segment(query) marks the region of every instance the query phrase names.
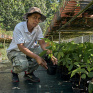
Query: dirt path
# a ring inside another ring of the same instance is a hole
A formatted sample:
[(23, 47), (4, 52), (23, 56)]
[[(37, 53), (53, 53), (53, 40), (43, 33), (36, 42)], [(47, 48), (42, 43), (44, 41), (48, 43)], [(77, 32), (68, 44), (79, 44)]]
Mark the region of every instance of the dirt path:
[(10, 62), (7, 60), (2, 60), (4, 61), (0, 62), (0, 71), (6, 71), (11, 70), (12, 66), (11, 62)]

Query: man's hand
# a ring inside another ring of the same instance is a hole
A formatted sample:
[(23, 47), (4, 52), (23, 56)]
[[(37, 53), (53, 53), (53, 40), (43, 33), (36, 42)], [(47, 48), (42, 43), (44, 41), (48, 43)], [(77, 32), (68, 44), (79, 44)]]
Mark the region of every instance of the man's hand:
[(53, 65), (57, 65), (58, 59), (57, 61), (57, 57), (56, 59), (53, 55), (51, 58), (51, 60), (53, 63)]
[[(57, 57), (56, 59), (52, 54), (51, 59), (52, 63), (53, 61), (53, 65), (57, 65), (58, 59), (57, 61)], [(51, 56), (52, 52), (52, 51), (48, 49), (45, 50), (47, 50), (47, 54), (50, 54)]]
[(36, 59), (37, 63), (46, 69), (48, 69), (46, 61), (42, 58), (38, 56)]
[[(38, 41), (40, 45), (43, 50), (47, 50), (47, 54), (52, 54), (52, 50), (46, 49), (46, 45), (47, 46), (44, 40), (42, 39), (43, 40), (38, 40)], [(51, 58), (51, 60), (55, 66), (57, 63), (57, 57), (56, 59), (53, 55)]]

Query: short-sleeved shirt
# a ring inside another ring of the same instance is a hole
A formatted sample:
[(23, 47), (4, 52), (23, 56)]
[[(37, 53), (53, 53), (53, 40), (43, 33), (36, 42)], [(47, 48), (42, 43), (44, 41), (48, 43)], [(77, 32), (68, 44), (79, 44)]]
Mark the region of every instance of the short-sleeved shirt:
[(12, 50), (20, 51), (18, 48), (17, 44), (23, 43), (26, 48), (27, 48), (31, 47), (34, 43), (35, 41), (40, 40), (42, 39), (40, 38), (43, 38), (42, 30), (41, 29), (39, 25), (38, 25), (33, 29), (32, 33), (29, 32), (27, 26), (27, 22), (25, 21), (23, 22), (21, 22), (16, 25), (14, 30), (13, 33), (13, 38), (11, 43), (10, 44), (9, 48), (7, 49), (7, 53), (11, 51)]

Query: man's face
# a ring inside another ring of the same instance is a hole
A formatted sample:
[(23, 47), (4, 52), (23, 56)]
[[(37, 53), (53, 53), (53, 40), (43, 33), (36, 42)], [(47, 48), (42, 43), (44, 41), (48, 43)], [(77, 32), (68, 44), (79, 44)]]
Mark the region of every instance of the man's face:
[(32, 15), (28, 17), (28, 25), (31, 25), (31, 27), (36, 27), (41, 20), (41, 15), (37, 13), (36, 13), (32, 14)]

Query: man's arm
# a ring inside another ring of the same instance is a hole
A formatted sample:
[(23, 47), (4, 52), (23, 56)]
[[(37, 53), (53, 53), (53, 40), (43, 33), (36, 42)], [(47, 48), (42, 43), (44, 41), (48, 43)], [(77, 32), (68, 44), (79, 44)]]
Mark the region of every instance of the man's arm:
[(48, 68), (46, 62), (39, 56), (31, 51), (23, 45), (23, 43), (19, 44), (17, 44), (20, 51), (27, 55), (28, 56), (35, 59), (39, 65), (40, 65), (46, 68), (47, 70)]
[[(44, 40), (42, 39), (43, 40), (38, 40), (38, 41), (40, 45), (43, 50), (47, 50), (47, 54), (51, 54), (53, 52), (51, 50), (47, 49), (46, 48), (46, 44)], [(54, 65), (57, 64), (57, 57), (56, 59), (53, 55), (51, 58), (51, 62), (52, 61)]]

